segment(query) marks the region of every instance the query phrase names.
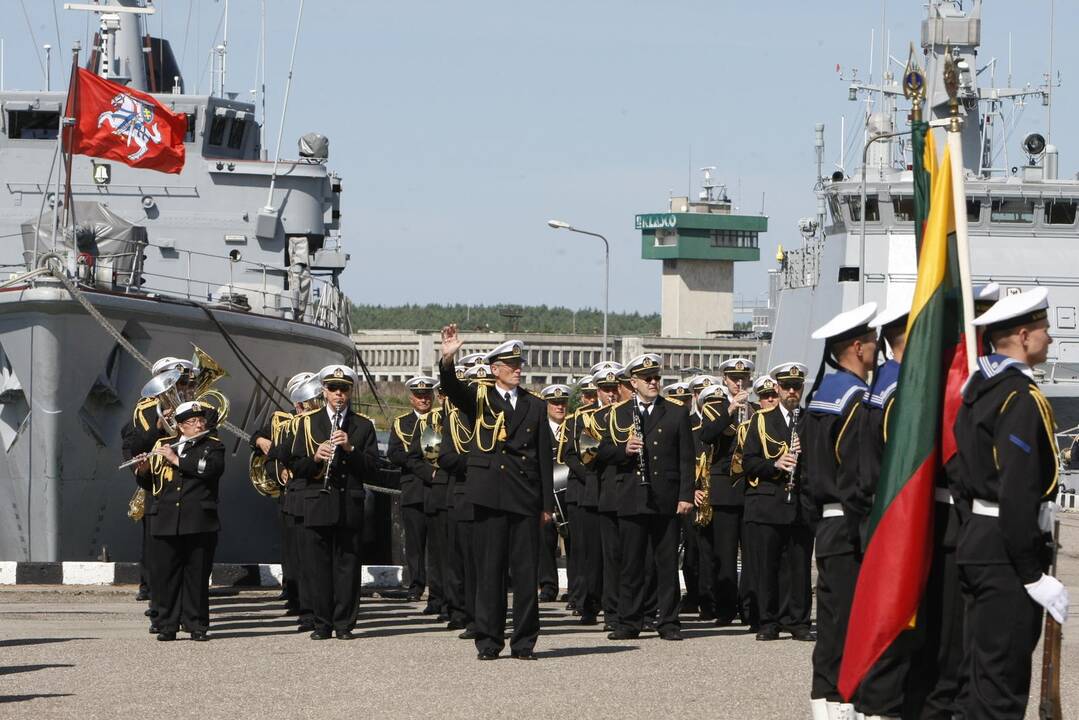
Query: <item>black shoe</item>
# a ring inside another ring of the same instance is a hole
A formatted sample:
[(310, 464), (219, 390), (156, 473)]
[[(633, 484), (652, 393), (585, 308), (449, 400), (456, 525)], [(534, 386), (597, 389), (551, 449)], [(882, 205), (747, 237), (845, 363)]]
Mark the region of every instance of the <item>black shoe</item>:
[(615, 630), (607, 635), (608, 640), (631, 640), (636, 639), (640, 636), (638, 632), (627, 629), (620, 629)]
[(565, 610), (568, 611), (577, 611), (577, 604), (571, 600), (566, 603)]
[(157, 635), (157, 641), (172, 641), (176, 640), (176, 632), (162, 632)]
[(462, 621), (458, 620), (451, 620), (446, 627), (447, 630), (462, 630), (466, 628), (466, 624)]
[(559, 601), (564, 602), (565, 602), (569, 601), (569, 597), (568, 593), (562, 593), (559, 597)]
[(317, 629), (309, 634), (310, 639), (315, 640), (323, 640), (330, 639), (331, 635), (329, 630), (321, 630)]
[(300, 623), (297, 627), (297, 632), (311, 632), (315, 630), (316, 626), (314, 622), (306, 622)]
[(814, 642), (817, 638), (816, 633), (807, 628), (798, 628), (790, 630), (793, 640), (802, 641)]
[(728, 626), (732, 624), (735, 617), (734, 615), (725, 615), (716, 618), (715, 623), (716, 627), (724, 627)]
[(353, 640), (358, 637), (354, 634), (353, 634), (351, 630), (347, 630), (343, 631), (336, 631), (336, 638), (340, 640)]
[(593, 614), (582, 614), (580, 618), (579, 623), (582, 625), (590, 626), (598, 624), (598, 619), (597, 615)]
[(499, 655), (499, 651), (492, 649), (480, 650), (477, 655), (477, 659), (483, 661), (496, 660)]
[(434, 604), (429, 601), (428, 603), (421, 612), (425, 615), (437, 615), (441, 613), (441, 608), (436, 604)]
[(192, 631), (190, 634), (191, 640), (195, 641), (204, 642), (210, 640), (206, 631)]
[(519, 660), (531, 660), (533, 661), (538, 659), (536, 655), (531, 651), (523, 651), (519, 652), (515, 652), (511, 653), (511, 658)]
[(698, 620), (703, 621), (714, 621), (716, 618), (716, 616), (712, 610), (705, 608), (700, 610), (698, 616)]
[(151, 624), (149, 627), (149, 633), (152, 634), (157, 634), (161, 632), (161, 630), (159, 626), (155, 624)]
[(545, 603), (554, 602), (558, 599), (557, 592), (546, 590), (539, 592), (538, 601), (541, 603)]
[(149, 600), (150, 598), (149, 592), (145, 590), (139, 590), (135, 598), (136, 602), (144, 602)]
[(779, 639), (779, 634), (775, 628), (758, 632), (755, 637), (757, 641), (774, 641)]
[(682, 641), (684, 638), (679, 628), (672, 628), (659, 631), (659, 636), (662, 640), (671, 641)]
[(414, 590), (409, 590), (407, 597), (407, 602), (417, 602), (421, 600), (422, 595), (422, 591)]
[(144, 612), (144, 616), (147, 617), (156, 617), (157, 615), (157, 611), (152, 608), (147, 608)]
[(449, 612), (443, 609), (439, 614), (437, 619), (441, 622), (448, 622), (451, 620), (451, 616)]
[(605, 621), (603, 626), (603, 630), (608, 632), (613, 631), (617, 629), (617, 625), (613, 622), (609, 621)]
[(643, 621), (643, 629), (647, 631), (654, 631), (656, 628), (656, 620), (654, 617), (650, 617), (646, 616)]
[(473, 640), (477, 637), (477, 633), (471, 629), (466, 629), (464, 632), (460, 633), (457, 637), (464, 640)]

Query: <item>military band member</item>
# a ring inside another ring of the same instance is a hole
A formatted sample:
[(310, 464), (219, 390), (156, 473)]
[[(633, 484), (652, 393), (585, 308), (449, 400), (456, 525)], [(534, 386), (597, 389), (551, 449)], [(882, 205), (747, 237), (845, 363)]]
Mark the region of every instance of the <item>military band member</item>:
[[(731, 464), (738, 424), (746, 419), (752, 411), (749, 401), (750, 380), (754, 367), (750, 360), (743, 358), (731, 358), (720, 365), (723, 383), (727, 390), (725, 394), (715, 394), (701, 406), (702, 424), (699, 436), (710, 457), (710, 494), (706, 501), (712, 506), (713, 520), (700, 532), (702, 585), (702, 619), (714, 619), (717, 625), (726, 626), (741, 614), (746, 621), (737, 565), (743, 513), (745, 485), (744, 480), (733, 473)], [(744, 563), (743, 572), (744, 577), (749, 565)]]
[(1044, 607), (1060, 624), (1066, 620), (1069, 605), (1067, 589), (1057, 578), (1047, 574), (1053, 541), (1053, 503), (1058, 491), (1058, 469), (1053, 410), (1033, 379), (1033, 367), (1046, 361), (1052, 340), (1049, 334), (1047, 290), (1039, 288), (1003, 298), (975, 320), (992, 352), (978, 359), (978, 366), (965, 387), (955, 426), (959, 465), (953, 490), (973, 511), (959, 532), (957, 556), (966, 611), (965, 682), (959, 698), (959, 714), (969, 718), (1023, 718), (1028, 704), (1032, 654), (1040, 636)]
[(630, 360), (625, 369), (634, 390), (634, 397), (614, 407), (609, 414), (609, 428), (598, 449), (599, 456), (615, 467), (622, 486), (618, 504), (618, 523), (623, 562), (618, 605), (618, 628), (607, 636), (613, 640), (637, 638), (643, 628), (647, 597), (646, 565), (650, 549), (654, 563), (657, 587), (657, 628), (663, 640), (682, 640), (677, 606), (680, 598), (677, 557), (680, 526), (676, 516), (692, 511), (694, 460), (692, 432), (687, 408), (660, 397), (660, 357), (654, 354), (645, 354)]
[[(682, 557), (682, 575), (685, 592), (680, 601), (679, 614), (697, 614), (700, 610), (699, 590), (700, 586), (700, 566), (699, 531), (695, 524), (694, 512), (680, 517), (683, 552)], [(692, 378), (686, 382), (677, 382), (664, 387), (662, 392), (664, 397), (682, 403), (689, 408), (695, 453), (697, 458), (697, 472), (701, 471), (706, 460), (706, 454), (699, 437), (702, 420), (696, 400), (702, 388), (713, 385), (717, 380), (708, 374)], [(692, 390), (696, 382), (697, 391)]]
[(505, 645), (506, 603), (506, 573), (511, 574), (513, 597), (513, 632), (510, 643), (512, 657), (524, 660), (535, 660), (534, 648), (539, 632), (539, 608), (537, 600), (539, 542), (541, 526), (551, 521), (553, 508), (552, 451), (545, 402), (520, 387), (524, 343), (511, 339), (495, 348), (486, 357), (496, 384), (467, 386), (456, 378), (453, 359), (463, 343), (454, 324), (442, 329), (442, 356), (439, 367), (441, 384), (450, 400), (474, 422), (473, 438), (469, 446), (467, 497), (474, 507), (475, 552), (478, 571), (475, 620), (477, 657), (481, 660), (495, 660)]
[[(604, 616), (604, 630), (613, 631), (617, 626), (621, 571), (621, 546), (618, 528), (618, 498), (617, 467), (598, 455), (592, 463), (598, 482), (597, 507), (601, 541), (602, 573), (602, 584), (601, 603)], [(628, 400), (632, 395), (629, 383), (621, 380), (624, 368), (621, 364), (609, 361), (593, 367), (593, 379), (597, 386), (601, 408), (593, 415), (593, 427), (600, 444), (609, 433), (611, 412), (616, 404)]]
[(603, 580), (603, 560), (599, 513), (600, 480), (596, 474), (595, 446), (598, 442), (595, 417), (600, 409), (599, 400), (600, 391), (592, 375), (587, 375), (578, 382), (582, 400), (592, 395), (594, 402), (581, 405), (567, 422), (568, 440), (563, 449), (562, 459), (569, 468), (571, 480), (577, 487), (576, 505), (571, 503), (570, 529), (572, 540), (568, 561), (573, 565), (576, 583), (570, 582), (572, 609), (575, 614), (579, 614), (583, 625), (595, 625), (602, 606)]
[(799, 408), (807, 372), (807, 367), (799, 363), (781, 363), (753, 384), (761, 406), (746, 424), (742, 453), (742, 461), (747, 480), (745, 503), (745, 543), (753, 570), (754, 588), (759, 616), (759, 630), (755, 639), (762, 641), (777, 640), (781, 629), (788, 631), (796, 640), (814, 640), (810, 627), (811, 603), (811, 557), (813, 541), (802, 501), (802, 489), (797, 465), (794, 473), (781, 468), (797, 462), (799, 447), (795, 439), (800, 431), (795, 420), (795, 413)]
[[(555, 521), (544, 526), (541, 531), (538, 571), (539, 575), (539, 602), (552, 602), (558, 599), (559, 582), (557, 560), (559, 531), (556, 524), (569, 522), (569, 492), (571, 481), (566, 467), (566, 488), (554, 488), (556, 517)], [(551, 435), (552, 456), (556, 467), (560, 464), (565, 466), (561, 456), (568, 441), (566, 418), (571, 391), (569, 387), (563, 384), (554, 384), (543, 388), (540, 393), (540, 397), (547, 402), (547, 422)], [(567, 536), (565, 543), (568, 556), (570, 541)], [(576, 506), (576, 494), (574, 494), (574, 506)]]
[(314, 640), (328, 639), (333, 631), (340, 640), (352, 639), (357, 616), (362, 571), (360, 553), (365, 492), (364, 483), (376, 480), (378, 454), (374, 426), (369, 419), (351, 411), (350, 400), (356, 376), (350, 367), (330, 364), (318, 373), (324, 388), (325, 407), (308, 413), (298, 419), (288, 464), (297, 490), (302, 492), (305, 577), (309, 584), (316, 625), (310, 636)]
[(295, 578), (298, 594), (298, 624), (297, 631), (310, 633), (316, 629), (313, 580), (305, 559), (307, 555), (306, 537), (307, 533), (304, 527), (305, 493), (305, 483), (301, 481), (293, 482), (291, 471), (288, 467), (299, 423), (304, 415), (325, 406), (325, 399), (322, 381), (318, 373), (311, 373), (311, 377), (295, 386), (289, 395), (295, 409), (295, 414), (288, 428), (273, 451), (282, 467), (282, 472), (287, 478), (283, 491), (284, 501), (284, 522), (288, 530), (288, 543), (285, 550), (290, 557), (290, 563), (295, 570)]
[(152, 487), (146, 512), (150, 520), (150, 532), (153, 537), (151, 581), (155, 584), (152, 594), (158, 609), (157, 623), (159, 641), (175, 641), (177, 631), (182, 628), (190, 633), (192, 641), (208, 640), (209, 612), (209, 582), (220, 524), (218, 517), (218, 482), (224, 471), (224, 447), (218, 439), (208, 434), (205, 415), (208, 409), (196, 400), (178, 405), (174, 416), (177, 432), (157, 441), (149, 459), (138, 465), (139, 473), (149, 478)]
[[(857, 416), (868, 388), (866, 380), (875, 363), (876, 334), (868, 325), (876, 313), (876, 303), (869, 303), (841, 313), (813, 333), (811, 338), (824, 341), (824, 355), (815, 386), (810, 396), (801, 434), (801, 478), (815, 511), (821, 518), (817, 524), (815, 541), (817, 568), (817, 641), (814, 649), (811, 694), (811, 708), (815, 719), (854, 711), (850, 705), (842, 702), (837, 685), (849, 614), (861, 557), (860, 525), (866, 510), (857, 503), (859, 442)], [(788, 455), (777, 459), (777, 469), (788, 472), (796, 468), (795, 457)], [(835, 372), (824, 375), (824, 365), (833, 367)]]
[[(424, 478), (424, 511), (426, 522), (426, 541), (428, 601), (422, 613), (436, 615), (440, 621), (449, 621), (451, 613), (445, 598), (446, 551), (448, 540), (448, 475), (438, 467), (437, 457), (429, 458), (424, 454), (422, 438), (424, 432), (429, 428), (441, 435), (443, 404), (432, 401), (430, 410), (425, 418), (419, 421), (419, 430), (413, 434), (412, 443), (408, 450), (408, 466), (418, 467), (425, 462), (433, 471)], [(422, 391), (426, 385), (432, 389), (426, 391), (433, 397), (439, 388), (438, 379), (424, 376), (421, 380), (413, 377), (410, 392)]]
[[(585, 375), (576, 382), (580, 403), (575, 411), (567, 415), (566, 422), (567, 441), (558, 460), (569, 466), (569, 475), (565, 497), (568, 524), (564, 533), (565, 538), (568, 593), (566, 609), (579, 616), (589, 593), (587, 585), (589, 580), (585, 575), (585, 533), (582, 507), (588, 487), (588, 468), (581, 463), (576, 453), (582, 432), (590, 425), (591, 416), (598, 408), (597, 389), (591, 375)], [(598, 524), (595, 529), (598, 533)]]
[[(411, 410), (394, 418), (389, 436), (387, 454), (390, 461), (402, 470), (400, 508), (404, 531), (405, 559), (409, 577), (408, 601), (419, 601), (428, 583), (428, 571), (433, 564), (437, 575), (437, 563), (429, 562), (428, 549), (431, 544), (428, 537), (429, 522), (425, 511), (427, 488), (434, 479), (435, 467), (419, 454), (409, 454), (426, 428), (432, 407), (434, 379), (427, 377), (415, 377), (406, 382)], [(424, 614), (431, 614), (441, 612), (441, 578), (433, 580)]]

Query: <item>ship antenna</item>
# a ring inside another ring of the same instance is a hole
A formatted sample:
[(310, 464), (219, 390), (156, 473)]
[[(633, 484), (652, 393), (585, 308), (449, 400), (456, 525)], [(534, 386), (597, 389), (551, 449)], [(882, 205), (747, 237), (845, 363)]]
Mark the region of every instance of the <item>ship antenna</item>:
[(281, 154), (281, 145), (285, 118), (288, 104), (295, 59), (295, 55), (299, 34), (304, 4), (304, 0), (300, 0), (291, 53), (282, 108), (275, 153), (275, 159), (268, 194), (267, 203), (262, 212), (268, 214), (277, 214), (272, 202), (277, 176), (277, 172)]
[(1045, 99), (1046, 109), (1046, 143), (1051, 144), (1051, 125), (1052, 107), (1051, 100), (1053, 80), (1054, 36), (1053, 27), (1055, 7), (1055, 0), (1050, 0), (1049, 23), (1049, 57)]

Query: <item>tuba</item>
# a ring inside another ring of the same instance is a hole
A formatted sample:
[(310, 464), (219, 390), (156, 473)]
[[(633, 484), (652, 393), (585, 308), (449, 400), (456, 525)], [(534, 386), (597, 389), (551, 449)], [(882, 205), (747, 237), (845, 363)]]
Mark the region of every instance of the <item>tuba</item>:
[(578, 455), (582, 463), (586, 465), (590, 464), (595, 460), (599, 446), (599, 441), (592, 435), (590, 431), (586, 430), (580, 434), (578, 441)]
[(230, 403), (227, 397), (217, 389), (212, 387), (217, 381), (229, 375), (210, 355), (196, 345), (192, 344), (194, 351), (192, 358), (193, 369), (192, 374), (194, 386), (189, 393), (190, 399), (196, 400), (213, 408), (217, 413), (219, 425), (226, 421), (230, 410)]
[(155, 398), (157, 405), (158, 413), (169, 431), (176, 433), (176, 427), (173, 417), (174, 412), (185, 400), (181, 387), (182, 371), (178, 368), (153, 376), (143, 387), (140, 394), (144, 398)]
[(271, 476), (267, 465), (268, 457), (258, 452), (251, 452), (249, 464), (249, 477), (256, 491), (264, 496), (275, 498), (281, 494), (281, 486), (277, 479)]

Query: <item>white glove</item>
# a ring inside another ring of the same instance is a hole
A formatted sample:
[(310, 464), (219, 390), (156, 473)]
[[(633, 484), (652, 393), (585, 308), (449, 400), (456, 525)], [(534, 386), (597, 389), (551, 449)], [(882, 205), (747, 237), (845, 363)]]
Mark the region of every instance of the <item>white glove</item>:
[(1044, 573), (1036, 582), (1024, 585), (1026, 590), (1032, 599), (1048, 611), (1058, 623), (1063, 624), (1067, 617), (1069, 601), (1066, 587), (1056, 578)]

